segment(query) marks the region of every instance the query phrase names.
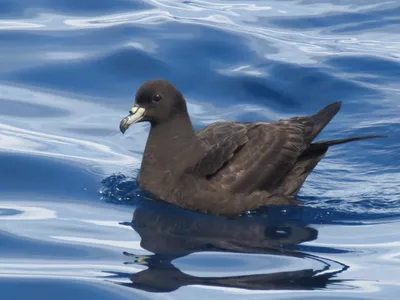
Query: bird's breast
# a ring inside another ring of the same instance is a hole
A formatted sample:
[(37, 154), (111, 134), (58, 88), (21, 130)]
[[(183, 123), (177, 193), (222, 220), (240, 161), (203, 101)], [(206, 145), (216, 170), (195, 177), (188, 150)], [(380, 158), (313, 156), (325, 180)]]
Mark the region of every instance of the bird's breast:
[(170, 195), (171, 190), (175, 188), (175, 178), (172, 174), (171, 170), (165, 169), (162, 170), (158, 169), (159, 170), (150, 169), (146, 167), (142, 167), (138, 175), (137, 180), (140, 188), (150, 192), (154, 195), (164, 200), (167, 200), (169, 193)]

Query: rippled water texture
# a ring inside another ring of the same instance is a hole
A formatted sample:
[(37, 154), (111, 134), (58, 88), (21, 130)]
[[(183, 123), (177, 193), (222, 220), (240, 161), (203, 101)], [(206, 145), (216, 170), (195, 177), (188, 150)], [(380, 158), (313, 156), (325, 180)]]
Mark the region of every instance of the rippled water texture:
[[(0, 0), (0, 299), (165, 299), (314, 299), (397, 299), (400, 292), (400, 125), (400, 5), (398, 1), (346, 0), (205, 1), (63, 0)], [(234, 221), (197, 214), (146, 199), (146, 195), (136, 187), (135, 181), (148, 131), (147, 124), (136, 124), (123, 136), (117, 126), (132, 104), (135, 91), (144, 80), (161, 77), (172, 81), (186, 96), (193, 123), (197, 128), (219, 119), (243, 121), (271, 120), (315, 112), (332, 101), (343, 100), (342, 109), (321, 135), (321, 139), (367, 134), (386, 134), (388, 138), (334, 146), (308, 179), (300, 193), (304, 208), (258, 210)]]

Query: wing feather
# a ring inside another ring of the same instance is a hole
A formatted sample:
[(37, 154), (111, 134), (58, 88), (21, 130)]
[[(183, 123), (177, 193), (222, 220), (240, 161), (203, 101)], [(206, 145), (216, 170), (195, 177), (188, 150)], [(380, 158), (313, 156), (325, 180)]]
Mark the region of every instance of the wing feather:
[(200, 132), (199, 136), (202, 141), (205, 148), (205, 155), (196, 165), (194, 171), (197, 175), (209, 176), (214, 174), (223, 167), (223, 165), (233, 157), (237, 149), (245, 144), (248, 140), (246, 127), (237, 123), (227, 122), (222, 122), (211, 126), (209, 126)]
[(263, 190), (272, 191), (296, 162), (298, 158), (308, 146), (309, 136), (311, 132), (308, 122), (300, 121), (294, 119), (284, 121), (269, 123), (256, 123), (252, 125), (248, 125), (247, 136), (249, 140), (226, 164), (212, 179), (212, 181), (230, 189), (234, 192), (240, 192), (249, 193), (255, 190)]
[[(298, 177), (298, 181), (302, 182), (306, 176), (301, 172), (292, 170), (302, 155), (308, 148), (314, 139), (340, 109), (340, 102), (336, 102), (327, 106), (312, 116), (301, 116), (275, 122), (242, 123), (228, 122), (217, 122), (198, 131), (198, 135), (206, 150), (206, 154), (196, 167), (197, 172), (205, 176), (214, 184), (219, 185), (235, 193), (251, 193), (258, 190), (273, 192), (277, 190), (283, 182), (288, 190), (292, 190), (288, 183), (289, 179), (294, 180)], [(313, 162), (307, 163), (302, 161), (297, 165), (307, 169), (315, 166)], [(315, 164), (321, 159), (317, 156), (315, 160)], [(288, 176), (286, 182), (284, 176)]]

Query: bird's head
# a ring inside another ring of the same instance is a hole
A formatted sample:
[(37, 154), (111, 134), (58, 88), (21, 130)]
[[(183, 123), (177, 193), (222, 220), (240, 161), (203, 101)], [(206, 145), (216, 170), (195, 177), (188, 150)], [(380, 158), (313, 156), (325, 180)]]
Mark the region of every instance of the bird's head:
[(147, 121), (153, 124), (160, 124), (176, 117), (180, 115), (187, 114), (187, 107), (183, 96), (177, 88), (169, 82), (165, 80), (152, 80), (141, 85), (136, 94), (134, 106), (129, 111), (129, 115), (122, 119), (120, 123), (120, 129), (123, 134), (132, 124), (140, 122)]

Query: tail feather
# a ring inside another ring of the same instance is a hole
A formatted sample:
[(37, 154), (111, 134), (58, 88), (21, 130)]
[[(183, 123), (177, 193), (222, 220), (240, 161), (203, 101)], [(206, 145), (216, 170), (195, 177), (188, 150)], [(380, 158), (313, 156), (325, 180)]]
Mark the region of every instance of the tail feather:
[(319, 141), (311, 144), (310, 148), (314, 149), (325, 148), (335, 145), (337, 145), (355, 141), (371, 139), (378, 138), (384, 138), (388, 136), (380, 135), (368, 135), (366, 136), (362, 136), (347, 138), (333, 140)]
[(292, 168), (286, 175), (280, 183), (277, 189), (277, 193), (292, 197), (295, 196), (308, 176), (316, 166), (319, 162), (325, 155), (327, 151), (330, 146), (342, 144), (355, 141), (377, 138), (382, 138), (387, 136), (377, 135), (369, 135), (367, 136), (360, 136), (356, 137), (339, 139), (333, 140), (321, 141), (311, 144), (308, 148), (298, 159), (298, 160)]

